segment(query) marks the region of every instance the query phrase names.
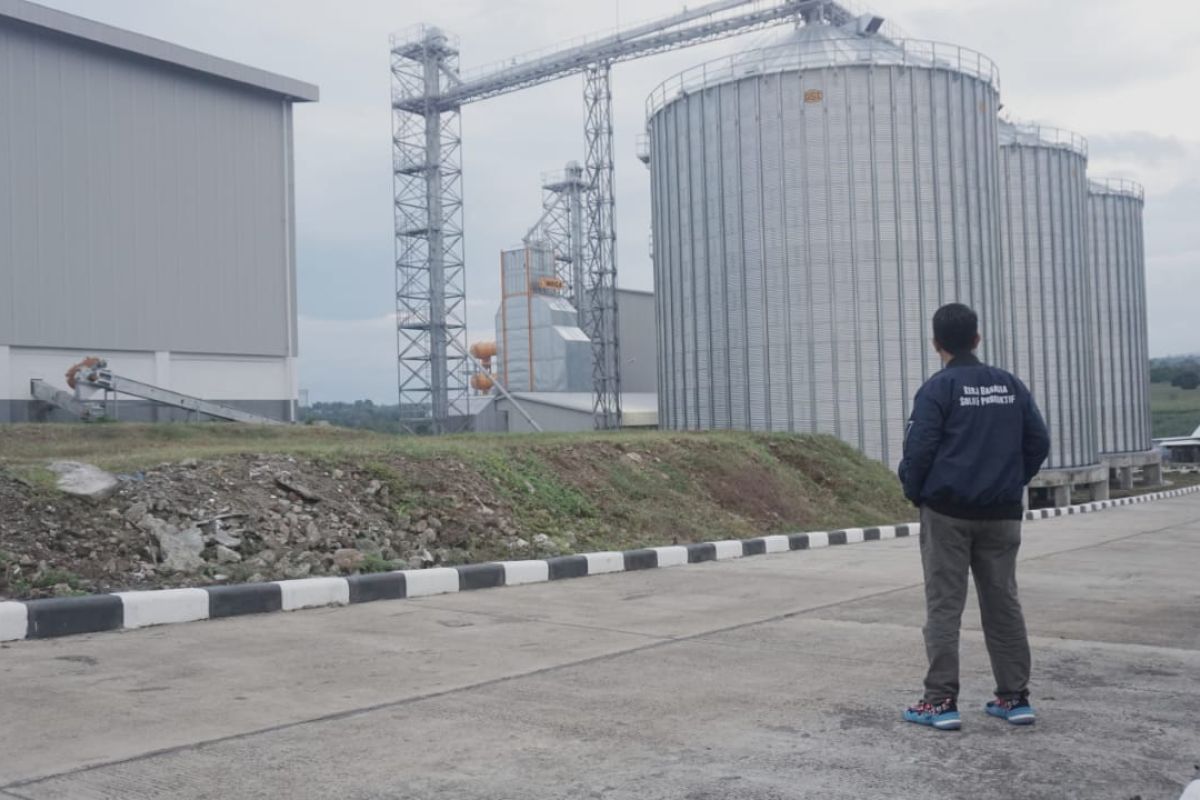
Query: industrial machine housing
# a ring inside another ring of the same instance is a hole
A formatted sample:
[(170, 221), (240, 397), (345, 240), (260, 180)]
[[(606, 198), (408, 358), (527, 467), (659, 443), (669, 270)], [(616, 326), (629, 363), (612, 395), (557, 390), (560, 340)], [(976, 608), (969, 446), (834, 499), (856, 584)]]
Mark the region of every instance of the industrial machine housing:
[[(0, 49), (5, 55), (0, 94), (5, 122), (0, 129), (0, 423), (45, 417), (48, 408), (29, 395), (32, 378), (61, 386), (66, 369), (85, 356), (101, 357), (128, 378), (280, 419), (295, 417), (297, 334), (293, 197), (292, 105), (319, 97), (314, 86), (19, 0), (0, 0)], [(120, 402), (120, 418), (169, 418), (177, 414), (141, 401)]]

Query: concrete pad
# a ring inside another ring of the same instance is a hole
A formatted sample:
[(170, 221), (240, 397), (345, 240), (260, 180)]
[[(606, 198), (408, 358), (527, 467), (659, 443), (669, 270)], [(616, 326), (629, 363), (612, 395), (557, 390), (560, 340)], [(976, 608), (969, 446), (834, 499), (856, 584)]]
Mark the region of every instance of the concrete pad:
[[(919, 663), (922, 653), (911, 629), (883, 628), (861, 637), (838, 659), (796, 648), (799, 637), (814, 635), (827, 643), (847, 642), (845, 624), (791, 619), (664, 645), (443, 696), (161, 755), (21, 787), (27, 798), (192, 796), (269, 798), (284, 790), (289, 797), (521, 798), (597, 797), (644, 800), (810, 798), (903, 798), (913, 800), (1042, 798), (1173, 797), (1190, 774), (1189, 752), (1197, 736), (1180, 721), (1200, 711), (1200, 690), (1165, 689), (1154, 675), (1143, 676), (1138, 686), (1095, 686), (1073, 678), (1048, 681), (1037, 727), (1021, 730), (984, 716), (978, 706), (991, 687), (987, 676), (974, 669), (963, 676), (973, 699), (962, 733), (943, 734), (901, 723), (898, 711), (915, 696), (913, 676), (896, 672), (892, 659)], [(1158, 670), (1176, 675), (1200, 668), (1196, 653), (1156, 653)], [(1118, 669), (1134, 669), (1143, 653), (1095, 651)], [(1043, 642), (1043, 658), (1049, 672), (1075, 656)], [(965, 655), (976, 661), (984, 655), (979, 636), (969, 636)], [(615, 706), (614, 686), (626, 700)]]
[[(964, 732), (949, 735), (902, 724), (898, 711), (917, 697), (922, 671), (920, 570), (915, 539), (908, 538), (435, 597), (0, 646), (0, 708), (22, 725), (0, 725), (0, 792), (26, 798), (292, 798), (357, 797), (732, 799), (1080, 798), (1178, 797), (1200, 749), (1200, 648), (1194, 632), (1196, 550), (1200, 543), (1200, 495), (1097, 514), (1073, 515), (1027, 525), (1020, 575), (1035, 651), (1035, 691), (1041, 717), (1035, 729), (1020, 731), (978, 711), (991, 688), (986, 652), (971, 613), (963, 636)], [(449, 587), (435, 569), (429, 589)]]
[[(0, 651), (0, 705), (7, 720), (24, 720), (24, 725), (0, 724), (0, 784), (74, 767), (133, 757), (144, 752), (217, 738), (401, 699), (436, 693), (636, 647), (655, 640), (642, 636), (431, 609), (420, 599), (311, 610), (260, 617), (248, 616), (183, 625), (6, 645)], [(490, 604), (515, 589), (470, 593)]]

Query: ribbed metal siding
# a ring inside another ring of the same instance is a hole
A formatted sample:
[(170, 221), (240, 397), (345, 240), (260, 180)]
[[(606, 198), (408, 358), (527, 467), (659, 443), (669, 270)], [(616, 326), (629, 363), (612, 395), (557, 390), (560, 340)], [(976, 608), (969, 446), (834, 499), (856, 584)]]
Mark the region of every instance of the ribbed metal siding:
[(1084, 467), (1098, 463), (1091, 282), (1088, 277), (1086, 154), (1065, 144), (1022, 143), (1003, 144), (1000, 149), (1003, 274), (1012, 328), (1007, 366), (1028, 384), (1044, 415), (1051, 434), (1051, 449), (1046, 468)]
[(288, 356), (296, 353), (292, 195), (291, 102), (277, 95), (0, 21), (0, 343), (55, 348)]
[(1089, 194), (1091, 273), (1095, 289), (1095, 364), (1099, 411), (1099, 449), (1101, 454), (1109, 454), (1146, 451), (1152, 448), (1149, 400), (1149, 365), (1143, 231), (1143, 204), (1140, 187), (1117, 188), (1116, 184), (1093, 183)]
[[(929, 343), (931, 315), (940, 304), (957, 300), (977, 307), (993, 342), (1002, 343), (1006, 334), (999, 322), (997, 92), (989, 82), (950, 69), (891, 65), (867, 65), (796, 70), (739, 79), (689, 92), (663, 105), (649, 120), (654, 221), (655, 271), (659, 293), (661, 425), (672, 428), (730, 428), (832, 433), (887, 464), (898, 461), (912, 393), (940, 366)], [(819, 102), (805, 102), (809, 89), (822, 92)]]

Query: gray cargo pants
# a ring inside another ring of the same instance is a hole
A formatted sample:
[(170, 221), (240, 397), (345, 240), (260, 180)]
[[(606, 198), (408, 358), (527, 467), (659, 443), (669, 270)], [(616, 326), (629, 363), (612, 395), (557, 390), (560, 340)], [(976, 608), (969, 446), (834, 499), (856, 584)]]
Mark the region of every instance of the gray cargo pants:
[(923, 631), (929, 663), (929, 670), (925, 682), (925, 700), (934, 702), (957, 697), (959, 690), (959, 643), (961, 618), (967, 595), (968, 568), (974, 576), (984, 633), (999, 698), (1016, 697), (1027, 689), (1031, 666), (1030, 650), (1015, 576), (1016, 560), (1021, 538), (1021, 522), (1008, 520), (964, 520), (947, 516), (922, 506), (921, 515), (920, 548), (924, 572), (927, 617)]

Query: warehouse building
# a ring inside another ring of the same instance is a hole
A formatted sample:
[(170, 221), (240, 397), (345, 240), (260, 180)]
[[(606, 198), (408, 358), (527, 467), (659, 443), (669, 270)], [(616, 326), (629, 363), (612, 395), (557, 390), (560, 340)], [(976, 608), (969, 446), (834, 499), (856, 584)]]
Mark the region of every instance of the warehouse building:
[[(31, 378), (62, 386), (65, 371), (86, 356), (104, 357), (114, 372), (182, 393), (207, 398), (280, 419), (295, 417), (297, 336), (292, 130), (292, 104), (318, 100), (317, 87), (19, 0), (0, 0), (0, 103), (5, 121), (0, 127), (0, 422), (56, 417), (29, 395)], [(161, 418), (144, 403), (122, 402), (120, 418)]]

